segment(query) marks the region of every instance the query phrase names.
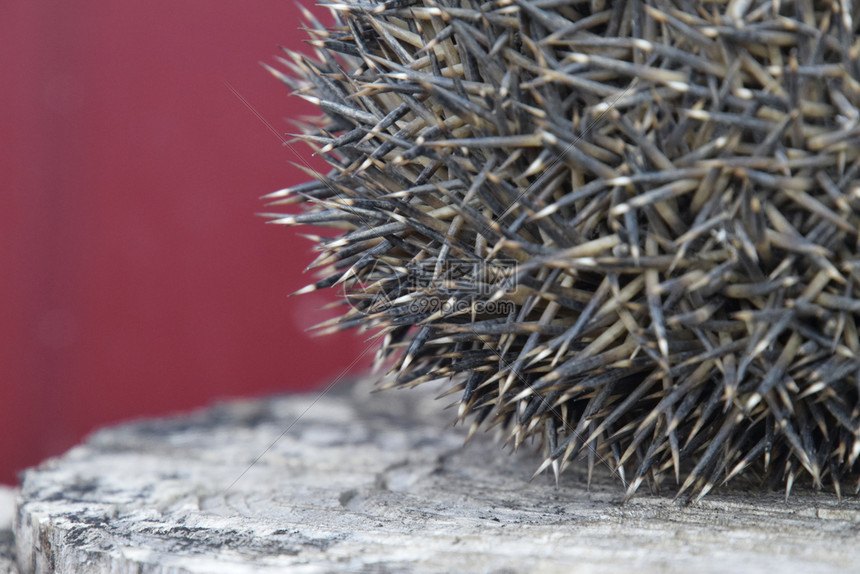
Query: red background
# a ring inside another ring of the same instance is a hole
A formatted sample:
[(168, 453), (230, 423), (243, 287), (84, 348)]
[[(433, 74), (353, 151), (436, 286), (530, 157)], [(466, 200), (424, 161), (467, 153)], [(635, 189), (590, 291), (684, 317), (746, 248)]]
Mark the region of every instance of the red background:
[[(69, 448), (95, 427), (120, 420), (188, 409), (225, 397), (308, 389), (339, 376), (367, 347), (358, 335), (310, 338), (304, 329), (331, 315), (318, 309), (335, 295), (286, 296), (311, 280), (300, 272), (312, 258), (309, 242), (254, 215), (266, 209), (259, 196), (307, 179), (288, 163), (298, 158), (230, 91), (230, 85), (282, 134), (292, 129), (283, 119), (312, 112), (257, 64), (272, 61), (280, 45), (302, 50), (299, 9), (289, 0), (137, 0), (126, 2), (83, 0), (76, 2), (0, 2), (0, 70), (3, 87), (0, 91), (0, 270), (0, 482), (15, 482), (16, 471)], [(309, 150), (298, 144), (294, 149), (307, 158)]]

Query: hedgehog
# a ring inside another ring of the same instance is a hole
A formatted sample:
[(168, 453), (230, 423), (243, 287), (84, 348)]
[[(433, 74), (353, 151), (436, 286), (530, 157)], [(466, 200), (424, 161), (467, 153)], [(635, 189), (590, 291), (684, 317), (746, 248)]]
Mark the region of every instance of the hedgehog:
[(739, 475), (789, 494), (797, 478), (819, 489), (860, 491), (860, 43), (857, 9), (850, 0), (485, 0), (340, 0), (327, 4), (333, 22), (327, 26), (305, 12), (312, 55), (288, 51), (266, 68), (295, 94), (319, 108), (319, 115), (296, 120), (299, 139), (328, 161), (329, 173), (267, 196), (272, 224), (321, 226), (335, 231), (316, 236), (315, 282), (301, 292), (334, 287), (342, 292), (343, 314), (319, 326), (322, 332), (358, 327), (379, 338), (377, 363), (390, 371), (383, 386), (407, 388), (441, 377), (456, 398), (457, 418), (475, 429), (499, 429), (514, 448), (527, 441), (544, 454), (536, 474), (586, 463), (589, 484), (596, 465), (607, 465), (631, 498), (643, 482), (655, 490), (670, 482), (679, 499), (693, 502)]

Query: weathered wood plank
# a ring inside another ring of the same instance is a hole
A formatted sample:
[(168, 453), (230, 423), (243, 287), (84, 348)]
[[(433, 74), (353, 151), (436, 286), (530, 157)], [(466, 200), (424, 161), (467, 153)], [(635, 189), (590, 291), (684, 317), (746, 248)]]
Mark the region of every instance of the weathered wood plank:
[(462, 449), (463, 429), (450, 427), (451, 413), (423, 389), (369, 395), (366, 383), (340, 388), (321, 397), (305, 395), (230, 403), (183, 417), (138, 422), (99, 431), (80, 447), (25, 473), (15, 539), (22, 572), (252, 573), (257, 572), (568, 572), (573, 564), (582, 572), (842, 572), (860, 569), (860, 500), (852, 498), (838, 502), (833, 494), (797, 490), (787, 504), (780, 493), (735, 490), (712, 493), (698, 505), (684, 507), (665, 496), (643, 494), (621, 507), (622, 488), (604, 471), (588, 491), (582, 468), (565, 474), (558, 489), (547, 475), (528, 482), (540, 459), (526, 451), (511, 455), (483, 435)]
[(13, 525), (13, 518), (15, 510), (15, 498), (17, 494), (17, 489), (0, 485), (0, 574), (17, 574), (18, 571), (15, 562), (14, 550)]

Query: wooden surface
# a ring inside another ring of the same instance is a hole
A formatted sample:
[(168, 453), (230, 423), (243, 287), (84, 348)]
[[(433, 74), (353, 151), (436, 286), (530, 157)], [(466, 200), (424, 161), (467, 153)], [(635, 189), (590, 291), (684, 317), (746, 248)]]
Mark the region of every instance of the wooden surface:
[(184, 417), (139, 422), (103, 430), (70, 452), (25, 473), (15, 537), (21, 572), (246, 573), (267, 572), (602, 572), (860, 572), (860, 501), (854, 497), (838, 502), (833, 494), (797, 489), (787, 504), (780, 493), (751, 490), (716, 491), (694, 506), (679, 506), (670, 495), (642, 494), (622, 507), (623, 489), (604, 471), (588, 491), (582, 468), (564, 474), (559, 489), (547, 475), (528, 482), (540, 459), (523, 448), (513, 456), (485, 435), (462, 449), (463, 429), (449, 426), (453, 414), (426, 389), (369, 394), (367, 384), (337, 388), (321, 397), (304, 395), (222, 405)]
[(15, 565), (14, 550), (14, 539), (12, 530), (15, 507), (15, 498), (17, 494), (17, 490), (10, 487), (0, 485), (0, 574), (17, 574), (17, 569)]

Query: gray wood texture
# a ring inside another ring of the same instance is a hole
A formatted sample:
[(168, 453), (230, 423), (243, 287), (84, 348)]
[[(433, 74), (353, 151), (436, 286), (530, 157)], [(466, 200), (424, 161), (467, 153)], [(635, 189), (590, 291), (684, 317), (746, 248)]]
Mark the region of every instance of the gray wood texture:
[(13, 520), (15, 509), (15, 498), (17, 495), (17, 489), (0, 485), (0, 574), (17, 574), (17, 568), (15, 564), (14, 548), (13, 525)]
[(559, 487), (545, 474), (529, 480), (541, 460), (526, 447), (513, 454), (484, 434), (463, 448), (464, 429), (450, 426), (453, 415), (429, 388), (371, 394), (365, 381), (319, 394), (287, 396), (225, 404), (185, 416), (136, 422), (102, 430), (60, 458), (48, 461), (24, 474), (15, 534), (20, 571), (78, 573), (182, 573), (367, 572), (373, 573), (428, 572), (636, 572), (860, 572), (860, 500), (797, 488), (787, 503), (782, 494), (752, 488), (714, 491), (696, 506), (674, 503), (671, 492), (650, 495), (645, 487), (630, 503), (620, 505), (624, 489), (603, 468), (588, 490), (583, 467), (564, 473)]

